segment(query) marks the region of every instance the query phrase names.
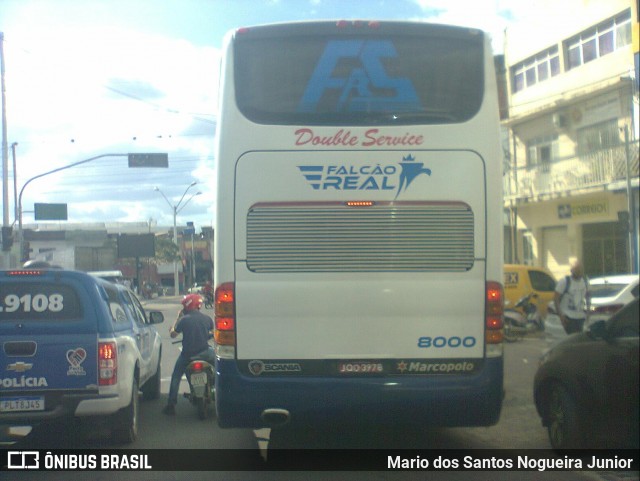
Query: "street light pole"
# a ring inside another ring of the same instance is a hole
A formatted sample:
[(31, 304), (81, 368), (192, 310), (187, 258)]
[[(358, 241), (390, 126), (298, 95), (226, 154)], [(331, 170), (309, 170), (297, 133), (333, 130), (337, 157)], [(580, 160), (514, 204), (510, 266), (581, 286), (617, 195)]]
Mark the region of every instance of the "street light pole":
[[(182, 204), (183, 201), (188, 191), (198, 183), (194, 181), (186, 188), (177, 204), (172, 204), (160, 188), (156, 187), (153, 189), (160, 193), (172, 210), (173, 216), (173, 241), (176, 246), (178, 246), (177, 228), (177, 215), (188, 203), (194, 197), (201, 194), (201, 191), (195, 193)], [(179, 280), (177, 260), (174, 259), (174, 295), (179, 295)]]
[(130, 154), (122, 153), (112, 153), (110, 154), (104, 154), (69, 164), (37, 175), (27, 180), (21, 189), (18, 198), (18, 223), (19, 249), (19, 255), (22, 260), (24, 241), (22, 215), (22, 196), (25, 189), (31, 182), (42, 177), (86, 163), (105, 157), (116, 157), (127, 156)]
[(16, 141), (11, 144), (12, 153), (13, 167), (14, 201), (14, 223), (18, 218), (18, 212), (17, 191), (17, 178), (16, 155), (16, 147), (19, 145)]

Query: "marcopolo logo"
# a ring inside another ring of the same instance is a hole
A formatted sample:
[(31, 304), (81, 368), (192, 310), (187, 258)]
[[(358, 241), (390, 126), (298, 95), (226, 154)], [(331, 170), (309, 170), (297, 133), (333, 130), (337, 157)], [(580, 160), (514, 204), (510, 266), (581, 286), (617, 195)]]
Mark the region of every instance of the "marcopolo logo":
[[(392, 41), (378, 40), (334, 40), (328, 42), (317, 64), (298, 107), (299, 112), (312, 113), (318, 111), (320, 102), (326, 94), (336, 106), (323, 104), (322, 109), (338, 112), (387, 111), (391, 110), (416, 111), (422, 108), (412, 82), (406, 77), (389, 77), (385, 68), (386, 59), (399, 57)], [(343, 69), (343, 65), (352, 65), (351, 70), (347, 67)]]
[(416, 178), (422, 174), (431, 175), (431, 169), (424, 167), (424, 163), (415, 161), (415, 157), (411, 155), (402, 158), (402, 162), (385, 164), (341, 165), (320, 165), (298, 166), (300, 171), (314, 190), (383, 190), (396, 191), (395, 199), (409, 187)]

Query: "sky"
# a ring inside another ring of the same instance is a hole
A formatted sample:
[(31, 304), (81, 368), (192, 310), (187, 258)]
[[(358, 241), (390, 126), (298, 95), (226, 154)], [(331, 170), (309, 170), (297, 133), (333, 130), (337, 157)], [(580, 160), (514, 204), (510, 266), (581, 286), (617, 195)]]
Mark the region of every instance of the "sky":
[(224, 35), (233, 28), (274, 22), (320, 19), (364, 19), (428, 21), (480, 28), (492, 34), (494, 50), (500, 54), (503, 31), (525, 21), (535, 9), (529, 0), (0, 0), (0, 30), (4, 35), (6, 119), (9, 173), (9, 221), (14, 222), (13, 145), (15, 151), (18, 193), (32, 177), (69, 164), (108, 154), (166, 152), (169, 156), (169, 168), (128, 168), (126, 155), (104, 157), (27, 183), (22, 196), (23, 224), (34, 224), (33, 203), (67, 203), (69, 223), (104, 222), (146, 222), (152, 225), (172, 225), (174, 207), (178, 206), (177, 225), (192, 221), (197, 228), (214, 224), (215, 202), (213, 161), (220, 51)]

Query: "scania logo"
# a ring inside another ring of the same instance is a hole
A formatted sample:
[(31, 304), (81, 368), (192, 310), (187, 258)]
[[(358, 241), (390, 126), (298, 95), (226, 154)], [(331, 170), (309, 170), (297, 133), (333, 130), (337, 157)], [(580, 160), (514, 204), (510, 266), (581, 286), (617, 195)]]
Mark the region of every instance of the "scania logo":
[(264, 363), (258, 360), (254, 360), (248, 363), (249, 370), (253, 375), (258, 376), (264, 371)]
[(248, 363), (249, 370), (254, 376), (258, 376), (264, 373), (276, 373), (299, 372), (303, 371), (299, 363), (265, 363), (259, 360), (253, 360)]
[(431, 175), (431, 169), (424, 167), (424, 163), (415, 161), (415, 157), (410, 154), (402, 158), (402, 162), (385, 164), (339, 165), (334, 164), (298, 166), (299, 170), (314, 190), (396, 190), (395, 198), (407, 190), (414, 180), (422, 174)]

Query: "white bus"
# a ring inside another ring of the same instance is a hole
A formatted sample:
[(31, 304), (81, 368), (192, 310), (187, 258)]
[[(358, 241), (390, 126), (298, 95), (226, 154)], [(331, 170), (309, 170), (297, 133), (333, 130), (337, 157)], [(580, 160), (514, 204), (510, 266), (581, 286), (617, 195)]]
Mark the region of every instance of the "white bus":
[(216, 159), (217, 179), (217, 217), (215, 233), (217, 412), (220, 427), (260, 427), (292, 422), (352, 420), (449, 426), (493, 425), (498, 421), (503, 397), (502, 300), (502, 172), (496, 79), (489, 38), (479, 30), (422, 23), (341, 21), (280, 24), (238, 29), (226, 38), (222, 61)]

